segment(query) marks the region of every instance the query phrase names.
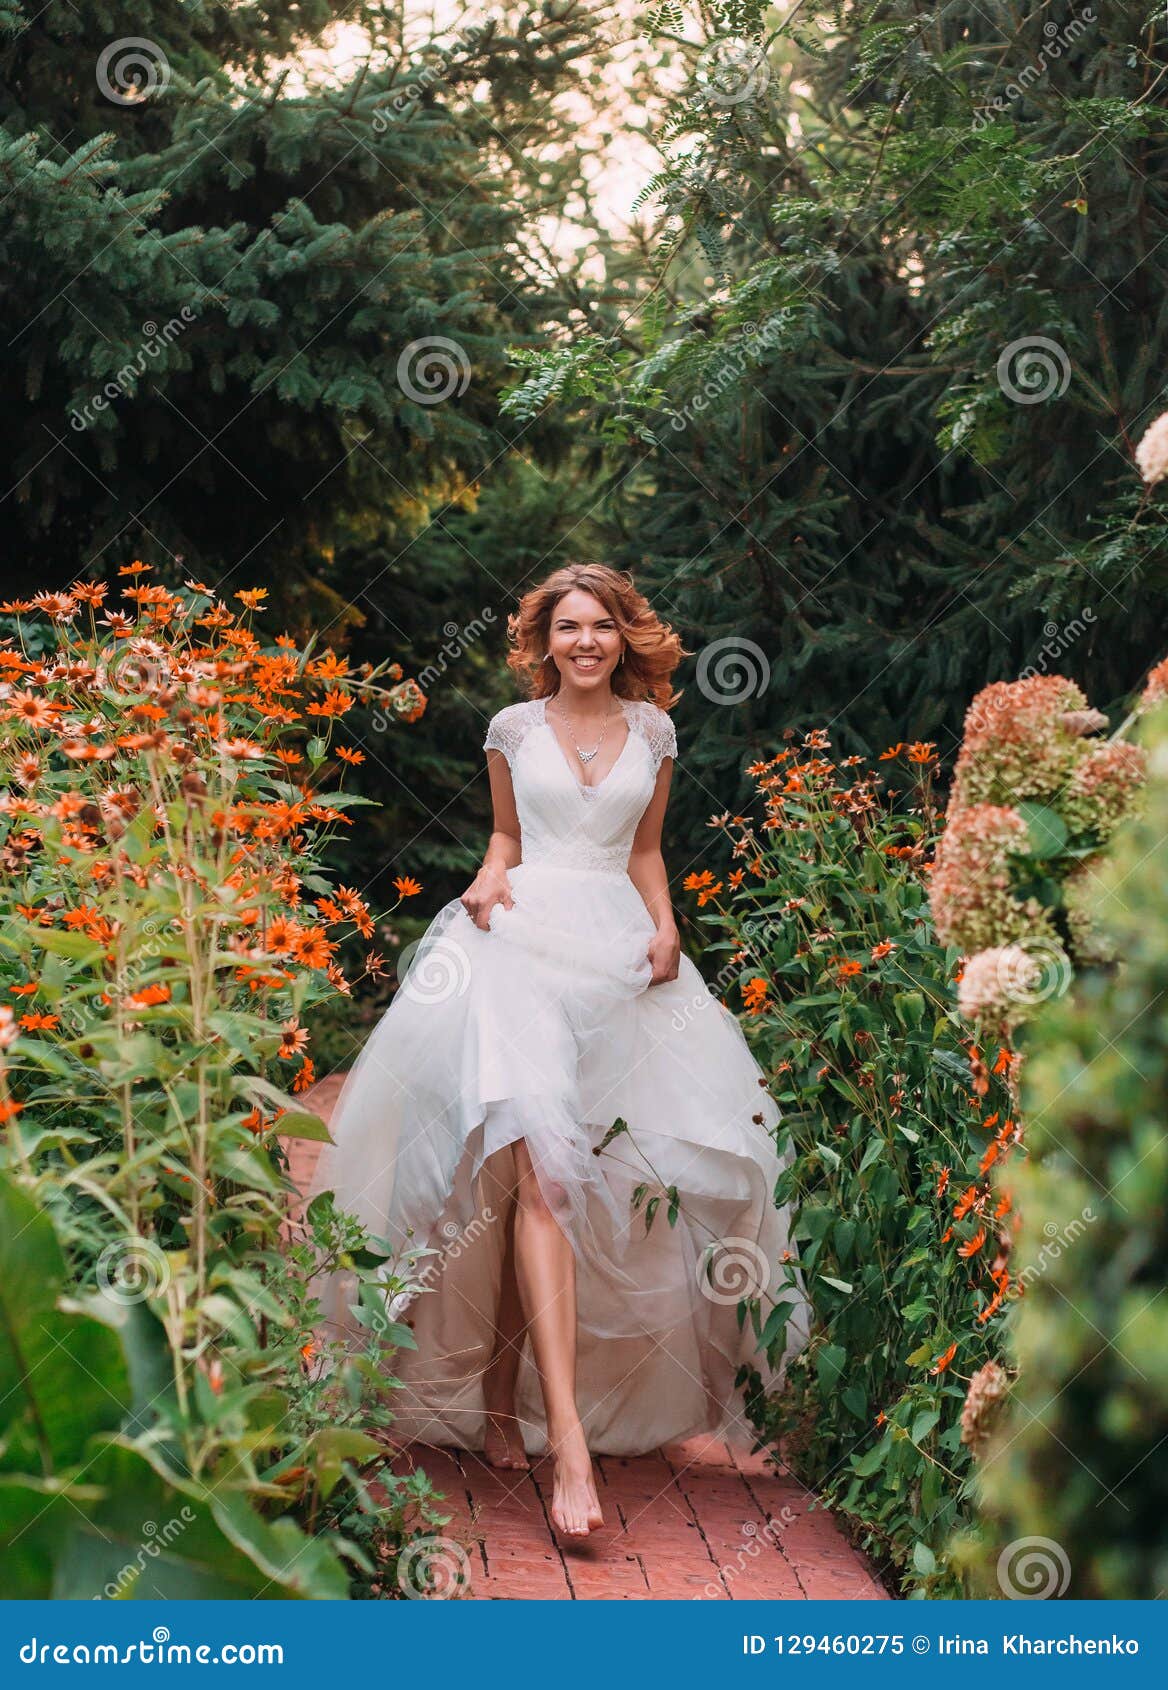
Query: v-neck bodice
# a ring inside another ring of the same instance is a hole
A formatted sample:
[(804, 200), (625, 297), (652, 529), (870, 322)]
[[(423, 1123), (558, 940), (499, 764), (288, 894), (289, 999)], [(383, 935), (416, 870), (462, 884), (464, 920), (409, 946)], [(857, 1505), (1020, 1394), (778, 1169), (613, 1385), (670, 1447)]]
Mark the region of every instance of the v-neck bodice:
[(510, 767), (521, 831), (524, 862), (541, 861), (585, 869), (624, 873), (638, 822), (651, 799), (658, 770), (665, 757), (676, 757), (676, 737), (670, 716), (649, 701), (618, 700), (628, 726), (627, 738), (611, 768), (591, 787), (577, 777), (546, 713), (547, 698), (539, 698), (507, 707), (491, 719), (483, 747), (502, 750)]

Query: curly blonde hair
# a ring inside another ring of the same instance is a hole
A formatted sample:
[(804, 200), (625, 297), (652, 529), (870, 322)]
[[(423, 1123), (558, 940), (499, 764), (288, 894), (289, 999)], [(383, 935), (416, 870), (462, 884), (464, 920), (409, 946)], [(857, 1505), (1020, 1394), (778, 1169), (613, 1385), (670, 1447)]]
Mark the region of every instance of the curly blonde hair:
[(672, 688), (670, 677), (684, 656), (690, 655), (673, 629), (656, 615), (645, 596), (636, 590), (631, 575), (598, 563), (571, 562), (562, 566), (522, 596), (517, 611), (508, 617), (508, 633), (512, 648), (507, 655), (508, 666), (527, 683), (530, 698), (549, 697), (560, 689), (559, 670), (544, 660), (550, 644), (550, 626), (556, 605), (569, 592), (581, 589), (602, 603), (616, 623), (624, 645), (623, 656), (611, 679), (614, 694), (632, 700), (650, 700), (663, 709), (670, 709), (683, 695)]

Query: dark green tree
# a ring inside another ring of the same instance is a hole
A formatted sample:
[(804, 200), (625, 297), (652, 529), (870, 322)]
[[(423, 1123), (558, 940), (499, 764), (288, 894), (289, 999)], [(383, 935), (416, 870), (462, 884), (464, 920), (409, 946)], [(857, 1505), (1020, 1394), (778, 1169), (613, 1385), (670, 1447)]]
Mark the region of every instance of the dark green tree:
[(610, 559), (634, 568), (640, 582), (702, 652), (679, 712), (690, 782), (690, 823), (744, 795), (738, 771), (784, 727), (827, 725), (843, 748), (872, 752), (903, 738), (935, 739), (950, 754), (969, 698), (986, 681), (1059, 668), (1104, 703), (1126, 693), (1160, 652), (1168, 591), (1168, 552), (1162, 508), (1147, 499), (1132, 460), (1141, 433), (1164, 406), (1168, 211), (1162, 165), (1168, 19), (1144, 3), (1032, 9), (894, 0), (856, 6), (842, 1), (774, 18), (757, 3), (704, 5), (706, 40), (685, 42), (668, 5), (658, 8), (656, 45), (687, 72), (672, 96), (655, 62), (645, 77), (663, 103), (663, 169), (646, 190), (659, 211), (657, 263), (641, 309), (523, 359), (508, 408), (521, 419), (557, 408), (609, 439)]
[(98, 573), (136, 556), (218, 581), (269, 582), (289, 612), (335, 633), (353, 619), (347, 591), (328, 579), (339, 551), (401, 554), (435, 512), (470, 502), (476, 482), (510, 456), (519, 436), (554, 437), (558, 424), (532, 430), (500, 421), (497, 402), (508, 343), (535, 342), (564, 310), (564, 288), (530, 231), (585, 188), (559, 97), (588, 74), (595, 23), (576, 0), (557, 0), (430, 41), (411, 38), (405, 3), (353, 7), (338, 0), (190, 6), (167, 0), (137, 5), (3, 2), (0, 12), (0, 278), (7, 402), (0, 431), (7, 497), (8, 586), (62, 585), (81, 569)]

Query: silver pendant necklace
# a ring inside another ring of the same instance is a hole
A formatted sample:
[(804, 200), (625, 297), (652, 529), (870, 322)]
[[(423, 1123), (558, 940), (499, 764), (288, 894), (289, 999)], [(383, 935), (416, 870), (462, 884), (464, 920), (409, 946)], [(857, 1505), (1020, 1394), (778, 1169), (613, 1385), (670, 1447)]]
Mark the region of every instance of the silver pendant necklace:
[(582, 764), (586, 766), (594, 759), (602, 745), (605, 738), (610, 717), (606, 716), (600, 738), (595, 746), (588, 750), (582, 749), (577, 740), (571, 720), (567, 713), (557, 706), (557, 712), (566, 722), (577, 755)]

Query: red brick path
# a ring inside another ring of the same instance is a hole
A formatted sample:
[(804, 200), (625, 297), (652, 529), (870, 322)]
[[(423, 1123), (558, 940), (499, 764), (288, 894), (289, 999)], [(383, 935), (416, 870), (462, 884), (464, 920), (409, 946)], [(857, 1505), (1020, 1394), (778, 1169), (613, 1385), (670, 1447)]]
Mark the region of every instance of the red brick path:
[[(811, 1505), (811, 1495), (791, 1474), (776, 1472), (761, 1454), (745, 1457), (713, 1439), (692, 1439), (637, 1458), (597, 1457), (598, 1488), (606, 1524), (583, 1544), (561, 1548), (552, 1534), (548, 1514), (551, 1491), (550, 1461), (538, 1461), (529, 1473), (499, 1472), (471, 1453), (414, 1445), (404, 1459), (422, 1467), (445, 1497), (440, 1509), (453, 1517), (441, 1533), (464, 1544), (470, 1556), (471, 1595), (485, 1599), (886, 1599), (887, 1594), (862, 1555), (851, 1547), (830, 1515)], [(302, 1140), (288, 1144), (295, 1179), (302, 1189), (315, 1165), (318, 1147)], [(304, 1103), (327, 1119), (343, 1076), (331, 1075), (305, 1095)]]

